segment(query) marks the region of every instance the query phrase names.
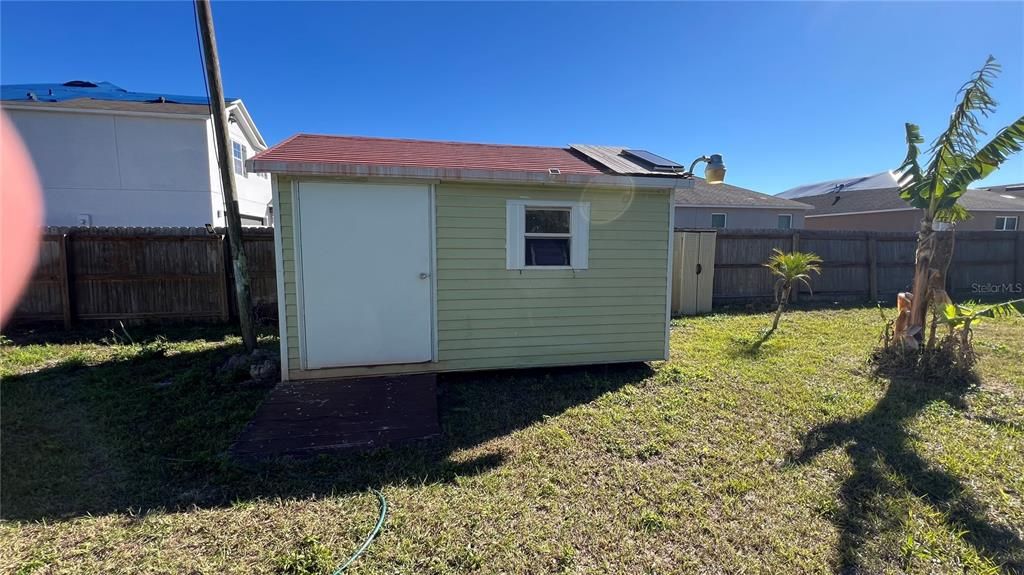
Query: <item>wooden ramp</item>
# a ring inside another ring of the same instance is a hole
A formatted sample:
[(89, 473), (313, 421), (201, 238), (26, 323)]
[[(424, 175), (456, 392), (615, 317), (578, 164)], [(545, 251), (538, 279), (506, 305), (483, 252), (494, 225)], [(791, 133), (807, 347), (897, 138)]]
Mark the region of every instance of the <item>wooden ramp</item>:
[(230, 450), (233, 455), (246, 458), (288, 455), (301, 456), (336, 450), (369, 449), (439, 435), (437, 404), (436, 374), (279, 383), (269, 394)]

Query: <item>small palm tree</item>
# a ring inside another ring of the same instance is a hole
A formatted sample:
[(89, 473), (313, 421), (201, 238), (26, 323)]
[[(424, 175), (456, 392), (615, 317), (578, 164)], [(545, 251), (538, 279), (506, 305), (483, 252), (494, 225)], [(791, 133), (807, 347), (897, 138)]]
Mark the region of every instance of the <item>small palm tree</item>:
[(810, 291), (811, 273), (820, 274), (822, 259), (813, 253), (795, 252), (785, 253), (777, 249), (773, 249), (773, 255), (765, 265), (778, 279), (775, 286), (775, 294), (778, 306), (771, 328), (767, 333), (771, 334), (777, 329), (779, 321), (792, 292), (793, 287), (799, 282), (807, 286)]

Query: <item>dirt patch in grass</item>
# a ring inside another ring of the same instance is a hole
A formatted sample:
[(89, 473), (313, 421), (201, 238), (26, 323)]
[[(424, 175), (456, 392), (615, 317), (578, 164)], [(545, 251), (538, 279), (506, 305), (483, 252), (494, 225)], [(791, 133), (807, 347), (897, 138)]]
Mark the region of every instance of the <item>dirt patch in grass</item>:
[[(369, 453), (241, 466), (224, 457), (225, 450), (267, 390), (219, 378), (214, 368), (240, 344), (216, 329), (158, 339), (140, 334), (130, 346), (83, 338), (47, 345), (45, 334), (0, 346), (0, 447), (0, 571), (50, 573), (180, 572), (211, 573), (323, 572), (329, 563), (348, 557), (372, 526), (378, 509), (370, 487), (382, 489), (393, 510), (381, 536), (353, 568), (356, 573), (463, 573), (864, 572), (975, 573), (1024, 571), (1024, 322), (982, 324), (974, 340), (982, 355), (978, 386), (958, 389), (876, 378), (865, 365), (881, 329), (875, 309), (814, 310), (788, 313), (774, 336), (751, 351), (770, 315), (714, 315), (673, 322), (672, 361), (646, 367), (578, 369), (459, 376), (442, 382), (441, 415), (445, 437), (437, 442)], [(260, 341), (272, 349), (277, 342), (269, 333)]]

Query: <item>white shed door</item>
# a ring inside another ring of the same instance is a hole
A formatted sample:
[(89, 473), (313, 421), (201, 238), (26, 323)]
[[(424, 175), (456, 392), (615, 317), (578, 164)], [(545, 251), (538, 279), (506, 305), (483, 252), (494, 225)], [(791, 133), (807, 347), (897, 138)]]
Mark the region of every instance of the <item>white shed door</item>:
[(309, 369), (331, 367), (423, 362), (432, 360), (432, 308), (430, 202), (429, 188), (424, 186), (302, 182), (298, 187), (299, 227), (297, 231), (300, 245), (303, 366)]

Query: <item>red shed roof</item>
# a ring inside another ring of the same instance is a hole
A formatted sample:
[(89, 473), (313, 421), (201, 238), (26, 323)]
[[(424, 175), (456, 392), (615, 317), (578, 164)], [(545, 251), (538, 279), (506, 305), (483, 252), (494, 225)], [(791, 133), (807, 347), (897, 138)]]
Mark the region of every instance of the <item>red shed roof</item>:
[(534, 172), (548, 174), (553, 167), (564, 174), (600, 175), (607, 173), (565, 148), (512, 145), (503, 145), (422, 140), (298, 134), (254, 156), (253, 161), (317, 164), (359, 165), (420, 168)]

